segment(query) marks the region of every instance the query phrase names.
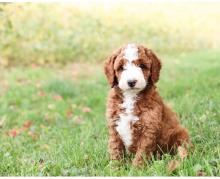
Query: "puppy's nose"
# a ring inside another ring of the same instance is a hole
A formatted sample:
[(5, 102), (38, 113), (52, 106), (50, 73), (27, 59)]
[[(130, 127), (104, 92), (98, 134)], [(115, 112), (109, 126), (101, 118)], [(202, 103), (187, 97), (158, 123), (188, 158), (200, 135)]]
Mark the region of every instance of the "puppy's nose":
[(137, 80), (130, 80), (127, 82), (129, 87), (133, 88), (136, 84)]

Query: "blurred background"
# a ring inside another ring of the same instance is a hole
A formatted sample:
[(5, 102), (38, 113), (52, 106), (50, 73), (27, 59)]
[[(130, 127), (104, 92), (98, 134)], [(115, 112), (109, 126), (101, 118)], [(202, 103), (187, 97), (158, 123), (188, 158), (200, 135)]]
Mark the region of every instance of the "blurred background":
[(99, 1), (83, 1), (79, 2), (67, 4), (55, 4), (9, 3), (0, 5), (0, 15), (1, 19), (0, 26), (0, 59), (1, 65), (26, 64), (35, 63), (39, 64), (56, 63), (88, 62), (100, 62), (108, 55), (123, 44), (131, 42), (141, 43), (152, 49), (163, 54), (179, 54), (193, 51), (219, 48), (220, 44), (220, 26), (218, 23), (220, 16), (219, 10), (220, 4), (216, 2), (212, 3), (205, 2), (199, 3), (189, 1), (180, 3), (174, 1), (174, 3), (153, 3), (153, 1), (126, 1), (126, 3), (122, 1), (103, 2)]

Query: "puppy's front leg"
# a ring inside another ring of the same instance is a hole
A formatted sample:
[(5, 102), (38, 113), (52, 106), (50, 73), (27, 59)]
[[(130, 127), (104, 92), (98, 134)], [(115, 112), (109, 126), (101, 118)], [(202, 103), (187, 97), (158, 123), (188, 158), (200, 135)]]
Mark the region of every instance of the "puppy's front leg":
[(155, 151), (156, 147), (156, 140), (158, 133), (160, 129), (160, 122), (162, 117), (161, 114), (161, 109), (162, 108), (158, 107), (154, 109), (144, 113), (142, 117), (143, 129), (139, 140), (138, 143), (137, 151), (135, 157), (133, 161), (133, 165), (135, 166), (139, 166), (143, 164), (144, 160), (144, 157), (146, 157), (146, 159), (150, 159), (152, 153)]
[(133, 165), (135, 166), (139, 166), (143, 165), (144, 160), (145, 156), (147, 160), (149, 160), (151, 156), (151, 153), (155, 150), (156, 146), (156, 135), (154, 129), (146, 129), (143, 133), (139, 141), (139, 143), (135, 157), (133, 161)]
[(111, 125), (110, 123), (108, 127), (109, 129), (109, 137), (108, 146), (110, 155), (110, 159), (113, 160), (119, 160), (123, 158), (123, 156), (125, 149), (124, 145), (115, 128), (117, 126), (113, 123), (111, 123)]

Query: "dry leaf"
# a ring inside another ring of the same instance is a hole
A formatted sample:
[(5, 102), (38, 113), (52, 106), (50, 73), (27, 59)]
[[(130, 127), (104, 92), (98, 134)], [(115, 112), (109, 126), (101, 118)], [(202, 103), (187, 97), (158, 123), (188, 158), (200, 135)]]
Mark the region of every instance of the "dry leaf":
[(8, 135), (11, 137), (16, 137), (19, 133), (20, 132), (16, 129), (11, 129), (10, 131), (9, 129)]
[(73, 116), (73, 112), (72, 109), (67, 109), (66, 114), (67, 117), (70, 118)]
[(206, 176), (206, 174), (203, 170), (199, 170), (196, 172), (196, 176)]
[(53, 98), (55, 101), (59, 101), (63, 99), (63, 97), (59, 95), (54, 95)]
[(83, 122), (83, 118), (79, 116), (75, 118), (75, 123), (77, 124), (81, 124)]
[(87, 113), (91, 112), (91, 109), (88, 107), (83, 107), (82, 111), (85, 113)]
[(174, 160), (172, 160), (168, 163), (167, 170), (170, 174), (171, 173), (177, 169), (177, 167), (178, 169), (180, 165), (180, 161)]
[(46, 93), (43, 91), (39, 91), (38, 94), (38, 96), (42, 97), (46, 96)]
[(187, 149), (181, 146), (179, 146), (178, 149), (178, 153), (182, 161), (186, 156), (187, 158), (188, 154)]
[(34, 70), (35, 69), (39, 66), (37, 64), (33, 63), (32, 62), (31, 66)]
[(23, 123), (23, 127), (26, 129), (30, 128), (33, 123), (31, 120), (28, 120)]

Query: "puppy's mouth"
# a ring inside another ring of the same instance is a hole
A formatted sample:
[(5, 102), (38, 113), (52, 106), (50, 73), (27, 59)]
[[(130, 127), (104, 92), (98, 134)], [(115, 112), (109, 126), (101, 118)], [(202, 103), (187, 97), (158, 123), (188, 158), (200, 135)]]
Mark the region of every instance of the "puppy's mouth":
[(135, 87), (131, 87), (126, 90), (128, 91), (134, 92), (138, 92), (144, 89), (136, 87)]

